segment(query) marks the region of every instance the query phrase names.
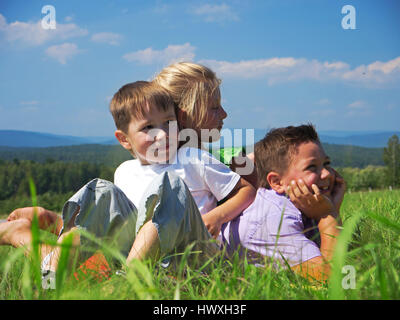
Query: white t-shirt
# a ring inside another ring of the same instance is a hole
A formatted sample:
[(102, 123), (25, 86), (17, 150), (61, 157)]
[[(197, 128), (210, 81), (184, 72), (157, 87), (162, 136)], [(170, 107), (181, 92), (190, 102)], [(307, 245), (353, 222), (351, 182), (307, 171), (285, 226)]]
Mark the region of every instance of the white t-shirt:
[(232, 171), (225, 165), (219, 161), (209, 153), (203, 150), (183, 147), (178, 150), (177, 154), (171, 164), (163, 164), (141, 165), (138, 159), (130, 160), (124, 162), (115, 170), (114, 181), (115, 185), (119, 187), (133, 203), (137, 206), (146, 188), (156, 176), (166, 171), (172, 171), (185, 181), (202, 215), (217, 207), (217, 202), (225, 198), (231, 192), (238, 182), (240, 178), (238, 174)]

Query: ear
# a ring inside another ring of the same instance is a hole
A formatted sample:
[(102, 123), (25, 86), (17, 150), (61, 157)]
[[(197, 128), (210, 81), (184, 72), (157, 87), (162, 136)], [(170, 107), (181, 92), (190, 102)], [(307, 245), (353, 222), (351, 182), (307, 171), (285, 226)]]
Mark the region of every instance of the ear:
[(286, 191), (281, 181), (281, 176), (276, 172), (272, 171), (267, 174), (267, 181), (271, 188), (275, 191), (280, 194), (284, 194)]
[(180, 129), (183, 129), (187, 128), (187, 113), (186, 111), (179, 108), (177, 110), (177, 117), (178, 125)]
[(132, 146), (130, 142), (128, 141), (127, 136), (124, 132), (120, 130), (116, 130), (115, 132), (115, 136), (123, 148), (124, 148), (130, 151), (132, 150)]

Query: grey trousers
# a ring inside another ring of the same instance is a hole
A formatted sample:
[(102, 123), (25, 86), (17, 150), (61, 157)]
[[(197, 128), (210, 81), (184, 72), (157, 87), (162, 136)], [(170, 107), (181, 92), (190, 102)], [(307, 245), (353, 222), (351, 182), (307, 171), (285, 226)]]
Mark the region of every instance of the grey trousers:
[[(136, 236), (140, 229), (147, 221), (152, 220), (158, 232), (161, 254), (165, 256), (183, 252), (189, 244), (193, 244), (193, 249), (200, 252), (197, 258), (204, 262), (219, 252), (219, 247), (213, 240), (204, 224), (197, 206), (189, 190), (183, 180), (171, 172), (165, 172), (155, 178), (147, 188), (137, 208), (118, 187), (108, 181), (100, 179), (94, 179), (84, 186), (66, 202), (62, 210), (63, 226), (60, 235), (67, 230), (66, 226), (75, 226), (116, 247), (127, 258)], [(88, 258), (97, 248), (95, 243), (81, 236), (81, 254)], [(79, 206), (79, 213), (74, 216)], [(86, 252), (85, 247), (91, 248)]]

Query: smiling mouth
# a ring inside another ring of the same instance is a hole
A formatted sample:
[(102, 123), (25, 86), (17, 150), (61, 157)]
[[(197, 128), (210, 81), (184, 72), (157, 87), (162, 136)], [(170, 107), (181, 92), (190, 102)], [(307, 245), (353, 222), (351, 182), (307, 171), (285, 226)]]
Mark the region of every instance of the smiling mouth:
[(321, 193), (330, 193), (330, 191), (331, 191), (329, 186), (319, 186), (318, 188), (320, 189)]

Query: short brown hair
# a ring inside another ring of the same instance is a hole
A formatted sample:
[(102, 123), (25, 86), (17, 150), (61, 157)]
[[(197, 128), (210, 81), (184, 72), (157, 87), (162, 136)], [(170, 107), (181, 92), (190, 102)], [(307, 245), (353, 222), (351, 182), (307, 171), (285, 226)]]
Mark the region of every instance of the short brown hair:
[(268, 173), (274, 171), (281, 175), (283, 175), (290, 166), (293, 155), (297, 152), (297, 148), (300, 144), (312, 141), (321, 144), (317, 133), (312, 123), (305, 125), (284, 127), (270, 130), (263, 139), (256, 143), (254, 149), (256, 169), (257, 169), (258, 181), (259, 187), (270, 188), (266, 178)]
[(126, 84), (119, 89), (114, 95), (110, 103), (110, 111), (113, 117), (116, 127), (126, 133), (128, 130), (129, 124), (132, 118), (138, 119), (143, 117), (146, 106), (155, 107), (159, 110), (167, 110), (171, 107), (175, 107), (175, 105), (167, 90), (166, 90), (157, 84), (152, 82), (142, 81), (138, 81)]

